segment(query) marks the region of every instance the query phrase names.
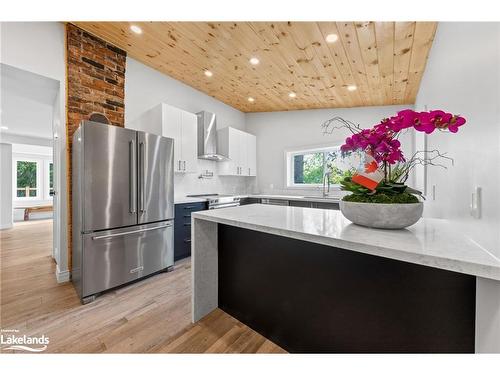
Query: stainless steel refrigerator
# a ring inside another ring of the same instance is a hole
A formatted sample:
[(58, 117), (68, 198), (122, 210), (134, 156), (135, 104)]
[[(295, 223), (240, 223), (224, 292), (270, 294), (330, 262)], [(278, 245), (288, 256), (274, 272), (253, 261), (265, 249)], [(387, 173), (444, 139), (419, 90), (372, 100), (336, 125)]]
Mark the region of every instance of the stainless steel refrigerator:
[(119, 286), (173, 266), (174, 260), (173, 243), (174, 195), (173, 170), (174, 144), (173, 139), (133, 130), (84, 120), (73, 137), (72, 172), (72, 212), (73, 224), (72, 280), (83, 303), (91, 301), (101, 292)]

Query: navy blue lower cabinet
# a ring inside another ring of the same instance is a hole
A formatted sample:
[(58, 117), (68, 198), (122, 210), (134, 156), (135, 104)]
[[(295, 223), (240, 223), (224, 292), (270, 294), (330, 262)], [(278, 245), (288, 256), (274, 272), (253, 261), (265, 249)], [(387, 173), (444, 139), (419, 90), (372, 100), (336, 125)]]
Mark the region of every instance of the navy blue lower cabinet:
[(178, 261), (191, 255), (191, 213), (208, 209), (207, 202), (198, 202), (194, 203), (175, 204), (174, 233), (174, 261)]

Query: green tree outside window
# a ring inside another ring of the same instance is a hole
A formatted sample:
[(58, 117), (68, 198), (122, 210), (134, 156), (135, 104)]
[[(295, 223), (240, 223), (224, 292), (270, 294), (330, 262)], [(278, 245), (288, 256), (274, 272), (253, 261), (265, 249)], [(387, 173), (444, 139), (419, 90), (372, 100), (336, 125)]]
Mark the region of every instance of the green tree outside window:
[(37, 163), (28, 161), (18, 161), (16, 166), (17, 172), (17, 186), (16, 197), (37, 197)]
[(351, 176), (355, 170), (356, 160), (354, 160), (356, 156), (347, 158), (342, 157), (340, 150), (334, 149), (329, 150), (293, 155), (293, 172), (294, 170), (293, 180), (294, 184), (304, 184), (317, 185), (323, 183), (323, 177), (326, 172), (330, 172), (329, 179), (331, 184), (338, 184), (346, 177)]

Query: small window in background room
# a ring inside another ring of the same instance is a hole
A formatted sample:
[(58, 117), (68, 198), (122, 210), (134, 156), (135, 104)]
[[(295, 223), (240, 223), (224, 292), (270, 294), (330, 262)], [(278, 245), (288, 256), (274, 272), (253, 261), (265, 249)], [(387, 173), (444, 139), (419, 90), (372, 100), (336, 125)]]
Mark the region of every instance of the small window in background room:
[(16, 162), (16, 198), (20, 199), (27, 198), (34, 198), (38, 197), (38, 183), (37, 179), (38, 173), (38, 163), (34, 161), (22, 161), (20, 160)]
[(52, 196), (54, 192), (53, 172), (53, 163), (49, 163), (49, 195)]

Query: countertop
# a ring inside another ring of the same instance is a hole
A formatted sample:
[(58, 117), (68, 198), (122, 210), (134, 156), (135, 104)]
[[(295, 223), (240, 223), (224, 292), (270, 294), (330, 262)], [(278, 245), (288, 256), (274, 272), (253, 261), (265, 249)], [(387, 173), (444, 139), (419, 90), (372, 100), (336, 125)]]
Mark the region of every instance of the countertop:
[(219, 210), (201, 211), (192, 214), (192, 219), (200, 219), (268, 233), (308, 241), (373, 255), (482, 277), (500, 281), (500, 260), (455, 229), (448, 220), (427, 218), (423, 218), (416, 224), (406, 229), (398, 230), (387, 230), (367, 228), (353, 224), (343, 216), (341, 212), (336, 210), (326, 210), (298, 207), (253, 204)]
[[(314, 202), (334, 203), (338, 203), (340, 198), (331, 196), (333, 197), (324, 198), (318, 195), (317, 197), (311, 196), (280, 195), (270, 194), (234, 194), (233, 197), (246, 198), (260, 198), (288, 200)], [(176, 197), (174, 201), (176, 205), (179, 204), (201, 202), (205, 202), (209, 199), (201, 197)]]
[(207, 200), (207, 198), (195, 197), (179, 197), (174, 199), (174, 204), (196, 203), (202, 202), (206, 202)]

